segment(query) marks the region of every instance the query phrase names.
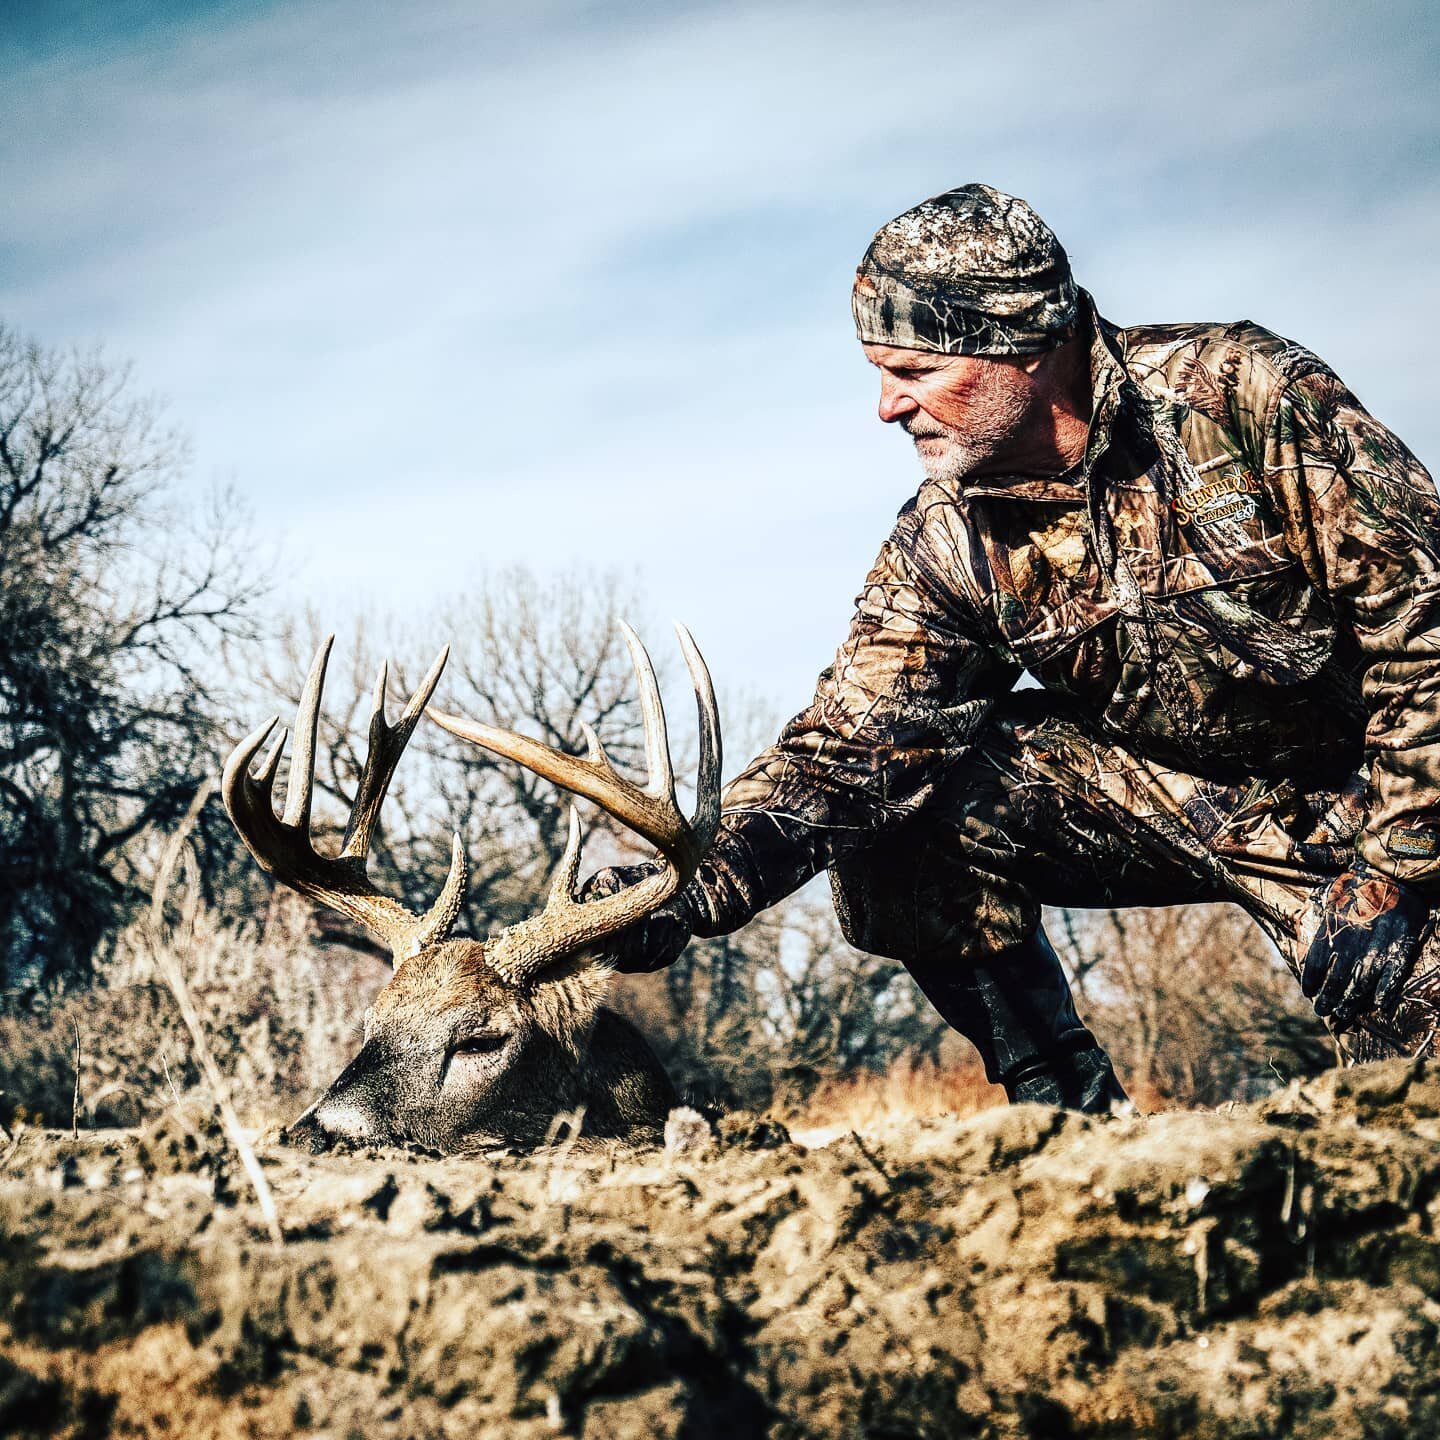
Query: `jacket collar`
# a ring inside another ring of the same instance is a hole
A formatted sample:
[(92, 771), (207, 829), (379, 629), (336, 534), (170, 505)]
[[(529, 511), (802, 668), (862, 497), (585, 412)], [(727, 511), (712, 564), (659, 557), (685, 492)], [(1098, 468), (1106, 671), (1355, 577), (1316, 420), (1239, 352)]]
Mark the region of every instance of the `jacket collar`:
[(1081, 465), (1081, 481), (1085, 484), (1110, 446), (1116, 421), (1134, 384), (1124, 367), (1118, 328), (1100, 316), (1089, 293), (1082, 289), (1080, 293), (1080, 306), (1090, 322), (1091, 340), (1090, 367), (1092, 402), (1088, 436)]
[(959, 481), (958, 492), (965, 496), (990, 496), (1008, 499), (1073, 502), (1083, 497), (1089, 486), (1090, 478), (1111, 445), (1114, 427), (1134, 384), (1124, 367), (1119, 329), (1100, 315), (1088, 291), (1079, 291), (1080, 311), (1089, 324), (1091, 412), (1084, 452), (1080, 463), (1059, 476), (999, 475)]

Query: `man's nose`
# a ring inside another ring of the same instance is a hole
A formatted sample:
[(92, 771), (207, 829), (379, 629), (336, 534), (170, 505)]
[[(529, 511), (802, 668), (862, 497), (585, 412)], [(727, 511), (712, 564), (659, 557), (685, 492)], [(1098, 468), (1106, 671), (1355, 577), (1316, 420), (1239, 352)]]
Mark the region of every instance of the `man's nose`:
[(918, 404), (901, 386), (887, 377), (882, 377), (880, 399), (878, 410), (879, 418), (885, 423), (894, 423), (919, 409)]

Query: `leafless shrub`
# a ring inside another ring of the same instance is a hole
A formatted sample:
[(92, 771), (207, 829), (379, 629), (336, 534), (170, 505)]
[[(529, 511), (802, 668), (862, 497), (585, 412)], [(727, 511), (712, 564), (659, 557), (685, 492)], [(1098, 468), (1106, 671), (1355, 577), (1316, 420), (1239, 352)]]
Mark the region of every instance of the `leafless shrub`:
[[(205, 907), (195, 916), (194, 939), (186, 948), (187, 981), (218, 1065), (227, 1078), (243, 1118), (251, 1125), (292, 1118), (299, 1099), (323, 1087), (355, 1049), (363, 1007), (388, 975), (388, 966), (353, 949), (317, 943), (307, 903), (279, 895), (260, 919), (236, 924)], [(0, 1019), (0, 1119), (67, 1125), (73, 1084), (71, 1020), (77, 1021), (87, 1039), (82, 1070), (82, 1120), (90, 1125), (139, 1124), (161, 1113), (202, 1080), (181, 1018), (139, 925), (126, 929), (86, 990), (17, 1007)]]
[(1048, 929), (1071, 975), (1083, 1014), (1110, 1051), (1123, 1081), (1143, 1106), (1205, 1105), (1253, 1098), (1292, 1078), (1313, 1075), (1335, 1063), (1327, 1034), (1264, 935), (1236, 908), (1225, 904), (1166, 908), (1056, 912)]

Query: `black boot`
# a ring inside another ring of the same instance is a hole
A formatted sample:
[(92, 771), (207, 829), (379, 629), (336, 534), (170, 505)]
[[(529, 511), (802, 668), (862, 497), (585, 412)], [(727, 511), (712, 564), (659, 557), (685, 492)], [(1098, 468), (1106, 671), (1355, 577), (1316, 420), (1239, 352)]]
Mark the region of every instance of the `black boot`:
[(1117, 1078), (1108, 1056), (1092, 1039), (1089, 1044), (1062, 1054), (1029, 1060), (1000, 1078), (1011, 1103), (1035, 1103), (1093, 1114), (1134, 1113), (1135, 1108)]
[(990, 1081), (1002, 1084), (1012, 1103), (1038, 1103), (1096, 1114), (1115, 1113), (1133, 1109), (1106, 1055), (1077, 1013), (1063, 968), (1042, 929), (1021, 943), (988, 959), (984, 966), (959, 964), (938, 955), (927, 956), (927, 965), (911, 964), (911, 973), (943, 1017), (977, 1047)]

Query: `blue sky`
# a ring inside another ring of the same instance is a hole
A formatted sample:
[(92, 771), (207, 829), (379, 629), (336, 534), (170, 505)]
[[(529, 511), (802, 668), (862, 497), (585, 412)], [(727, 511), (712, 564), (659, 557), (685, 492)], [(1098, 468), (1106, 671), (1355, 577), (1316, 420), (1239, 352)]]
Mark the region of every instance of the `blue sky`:
[(579, 563), (636, 574), (657, 610), (689, 621), (722, 683), (797, 710), (843, 632), (853, 594), (919, 473), (907, 442), (874, 419), (875, 388), (849, 328), (848, 282), (874, 227), (924, 196), (978, 178), (1027, 197), (1051, 223), (1104, 312), (1119, 322), (1254, 318), (1319, 350), (1432, 467), (1440, 460), (1440, 409), (1433, 400), (1440, 243), (1436, 6), (1418, 3), (1030, 3), (506, 4), (292, 0), (285, 4), (8, 1), (0, 10), (1, 318), (49, 343), (103, 340), (194, 439), (194, 487), (232, 480), (287, 556), (280, 605), (311, 604), (338, 627), (360, 605), (399, 613), (461, 590), (487, 570), (520, 562), (547, 574)]

